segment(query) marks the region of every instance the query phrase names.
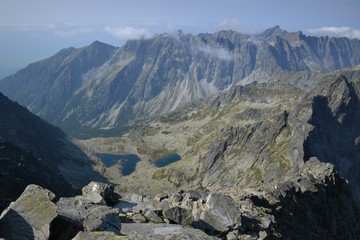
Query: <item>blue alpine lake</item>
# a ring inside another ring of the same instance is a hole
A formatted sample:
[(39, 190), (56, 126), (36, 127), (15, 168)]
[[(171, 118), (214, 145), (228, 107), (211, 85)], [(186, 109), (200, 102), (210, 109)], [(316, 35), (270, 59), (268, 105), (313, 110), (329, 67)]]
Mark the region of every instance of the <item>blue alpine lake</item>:
[(175, 153), (172, 153), (160, 159), (154, 161), (155, 166), (159, 168), (162, 167), (166, 166), (181, 159), (180, 155), (179, 155)]
[(95, 156), (101, 159), (102, 163), (107, 167), (111, 167), (113, 165), (117, 163), (120, 163), (122, 167), (122, 175), (126, 176), (129, 175), (135, 171), (136, 166), (137, 162), (141, 161), (141, 159), (136, 154), (120, 155), (116, 154), (100, 153), (96, 153)]

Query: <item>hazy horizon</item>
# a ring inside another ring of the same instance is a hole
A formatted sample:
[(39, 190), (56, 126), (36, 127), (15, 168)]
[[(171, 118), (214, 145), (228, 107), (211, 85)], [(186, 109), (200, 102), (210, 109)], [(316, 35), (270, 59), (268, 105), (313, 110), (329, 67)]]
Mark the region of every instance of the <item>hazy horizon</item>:
[(360, 38), (360, 16), (357, 12), (360, 8), (360, 2), (355, 0), (324, 0), (312, 1), (308, 0), (295, 2), (276, 0), (272, 1), (262, 0), (247, 1), (227, 0), (222, 1), (210, 0), (199, 0), (190, 2), (157, 0), (152, 1), (138, 0), (117, 1), (113, 0), (103, 2), (93, 0), (89, 1), (81, 0), (74, 2), (68, 0), (59, 2), (50, 2), (43, 0), (26, 1), (22, 0), (2, 1), (2, 6), (0, 10), (0, 36), (2, 40), (0, 46), (0, 79), (34, 62), (46, 58), (67, 47), (80, 47), (88, 45), (97, 40), (116, 46), (121, 46), (129, 39), (147, 38), (157, 34), (175, 31), (180, 29), (187, 33), (195, 34), (203, 32), (213, 32), (229, 29), (245, 33), (256, 33), (277, 25), (288, 32), (301, 31), (307, 35), (324, 35), (354, 38)]

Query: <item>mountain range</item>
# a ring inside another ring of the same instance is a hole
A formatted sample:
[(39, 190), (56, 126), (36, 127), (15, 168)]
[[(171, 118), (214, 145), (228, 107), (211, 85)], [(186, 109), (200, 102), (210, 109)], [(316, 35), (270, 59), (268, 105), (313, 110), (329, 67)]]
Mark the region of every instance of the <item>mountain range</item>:
[(0, 91), (13, 100), (27, 107), (30, 111), (62, 129), (71, 136), (83, 138), (106, 134), (117, 135), (127, 130), (125, 126), (133, 124), (135, 119), (171, 112), (188, 103), (211, 96), (237, 85), (243, 85), (253, 82), (286, 82), (307, 91), (311, 90), (326, 73), (339, 69), (360, 64), (360, 40), (356, 39), (306, 36), (300, 32), (287, 32), (276, 26), (259, 34), (251, 35), (230, 31), (192, 35), (179, 31), (175, 34), (161, 34), (150, 39), (130, 40), (121, 47), (114, 47), (97, 41), (90, 45), (79, 49), (71, 48), (64, 49), (51, 57), (35, 63), (0, 81)]
[[(7, 208), (0, 217), (0, 237), (14, 233), (23, 234), (13, 222), (13, 217), (26, 227), (30, 239), (40, 232), (52, 239), (69, 239), (78, 236), (96, 236), (114, 231), (116, 235), (130, 230), (137, 236), (147, 235), (152, 232), (162, 233), (155, 224), (137, 225), (126, 221), (161, 222), (176, 224), (168, 226), (190, 225), (198, 230), (193, 232), (200, 240), (215, 237), (225, 239), (357, 239), (360, 232), (360, 163), (360, 40), (356, 39), (306, 36), (300, 32), (286, 32), (277, 26), (261, 33), (252, 35), (229, 31), (192, 35), (181, 32), (157, 35), (150, 39), (130, 40), (120, 48), (96, 41), (87, 47), (63, 49), (53, 56), (35, 63), (0, 81), (0, 125), (0, 181), (5, 184), (0, 185), (0, 210)], [(121, 160), (107, 166), (97, 153), (117, 154)], [(158, 167), (155, 162), (175, 153), (181, 158), (176, 161)], [(123, 159), (130, 154), (137, 159), (130, 174), (123, 174), (125, 166), (130, 160)], [(66, 196), (73, 196), (84, 186), (81, 197), (60, 198)], [(123, 215), (120, 229), (119, 210), (113, 204), (119, 204)], [(40, 187), (45, 187), (54, 192), (58, 198), (54, 200), (52, 194)], [(39, 219), (49, 213), (52, 219)], [(44, 222), (44, 227), (38, 228), (40, 220)], [(25, 189), (24, 193), (10, 205), (21, 193)], [(39, 199), (47, 204), (38, 204)]]

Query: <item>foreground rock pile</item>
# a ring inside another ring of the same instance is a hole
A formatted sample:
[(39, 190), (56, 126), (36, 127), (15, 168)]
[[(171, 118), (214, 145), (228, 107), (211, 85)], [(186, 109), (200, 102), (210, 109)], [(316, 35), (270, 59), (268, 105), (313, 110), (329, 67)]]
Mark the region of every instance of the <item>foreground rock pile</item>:
[(82, 195), (60, 199), (54, 204), (55, 194), (36, 185), (29, 185), (20, 197), (7, 208), (0, 216), (0, 238), (11, 239), (162, 239), (335, 239), (355, 239), (360, 233), (360, 228), (356, 225), (360, 220), (358, 207), (353, 199), (347, 181), (338, 175), (332, 164), (319, 162), (316, 158), (311, 158), (298, 172), (286, 175), (281, 180), (257, 187), (241, 189), (236, 187), (215, 193), (195, 190), (158, 193), (153, 197), (132, 193), (118, 195), (111, 184), (92, 182), (82, 189)]
[(11, 239), (357, 239), (360, 233), (358, 224), (360, 220), (358, 207), (353, 199), (348, 183), (336, 173), (333, 165), (329, 163), (321, 163), (315, 158), (310, 158), (298, 172), (289, 173), (279, 180), (272, 183), (265, 183), (257, 187), (225, 189), (216, 193), (195, 190), (158, 193), (153, 197), (132, 193), (117, 195), (112, 185), (93, 181), (82, 189), (82, 195), (60, 199), (54, 203), (55, 194), (36, 185), (29, 185), (18, 199), (10, 204), (0, 216), (0, 238)]

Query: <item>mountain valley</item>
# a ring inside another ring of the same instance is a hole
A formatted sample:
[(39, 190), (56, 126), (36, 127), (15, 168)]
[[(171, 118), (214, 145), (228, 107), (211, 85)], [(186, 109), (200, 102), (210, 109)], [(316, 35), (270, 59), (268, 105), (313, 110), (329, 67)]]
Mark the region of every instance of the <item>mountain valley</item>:
[[(114, 47), (97, 41), (87, 47), (63, 49), (52, 57), (35, 63), (0, 81), (0, 91), (10, 98), (0, 95), (0, 161), (3, 166), (0, 171), (2, 182), (17, 182), (17, 188), (0, 187), (0, 207), (4, 212), (0, 217), (0, 224), (12, 224), (12, 211), (20, 209), (27, 196), (48, 196), (44, 201), (55, 209), (44, 228), (48, 239), (90, 239), (101, 231), (128, 235), (129, 239), (140, 239), (149, 233), (148, 239), (165, 239), (169, 230), (158, 230), (155, 222), (195, 228), (192, 238), (205, 239), (356, 239), (360, 232), (358, 224), (360, 217), (360, 151), (360, 40), (355, 39), (306, 36), (300, 32), (286, 32), (277, 26), (261, 33), (252, 35), (229, 31), (191, 35), (178, 31), (175, 35), (161, 34), (150, 39), (130, 40), (122, 47)], [(125, 163), (132, 159), (124, 159), (131, 154), (136, 160), (131, 171), (124, 174)], [(100, 154), (118, 155), (119, 159), (112, 164), (106, 164)], [(174, 154), (180, 158), (160, 166), (155, 161)], [(172, 232), (171, 239), (180, 239), (185, 230), (178, 230), (179, 234)], [(41, 188), (46, 188), (55, 193), (56, 199), (52, 195)], [(32, 236), (39, 233), (30, 229)], [(20, 216), (30, 222), (27, 215)], [(117, 239), (112, 234), (108, 239)], [(0, 227), (1, 238), (4, 230)]]

